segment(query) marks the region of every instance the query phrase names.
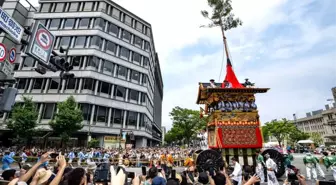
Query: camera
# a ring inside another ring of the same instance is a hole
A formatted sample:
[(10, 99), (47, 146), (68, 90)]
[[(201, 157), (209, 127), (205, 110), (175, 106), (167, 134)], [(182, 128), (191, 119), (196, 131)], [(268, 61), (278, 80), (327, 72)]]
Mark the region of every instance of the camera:
[(288, 182), (292, 185), (299, 185), (298, 179), (297, 175), (299, 175), (299, 169), (297, 169), (293, 166), (290, 166), (287, 173), (288, 173)]

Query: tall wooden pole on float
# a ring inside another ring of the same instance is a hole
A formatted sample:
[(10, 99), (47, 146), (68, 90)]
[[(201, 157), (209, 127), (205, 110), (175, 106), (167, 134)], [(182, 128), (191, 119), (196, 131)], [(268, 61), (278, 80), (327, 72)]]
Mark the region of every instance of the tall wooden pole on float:
[(222, 21), (220, 21), (220, 26), (222, 34), (224, 47), (225, 51), (225, 52), (227, 59), (229, 59), (229, 55), (227, 42), (224, 29)]

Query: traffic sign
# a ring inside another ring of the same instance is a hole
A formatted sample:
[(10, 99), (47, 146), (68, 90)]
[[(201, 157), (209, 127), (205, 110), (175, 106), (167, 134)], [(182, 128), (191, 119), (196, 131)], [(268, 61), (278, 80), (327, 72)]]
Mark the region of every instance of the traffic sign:
[(12, 17), (5, 11), (0, 7), (0, 28), (1, 28), (12, 37), (19, 43), (20, 43), (24, 32), (24, 28)]
[(40, 64), (45, 66), (49, 64), (49, 59), (52, 52), (54, 43), (55, 41), (55, 37), (42, 23), (38, 22), (36, 22), (36, 23), (33, 30), (33, 36), (32, 41), (29, 45), (26, 53), (32, 57), (39, 61)]
[(36, 36), (38, 44), (44, 49), (46, 50), (50, 49), (51, 45), (51, 36), (46, 30), (42, 29), (40, 29), (39, 31), (38, 29)]
[(0, 62), (4, 61), (6, 59), (7, 53), (6, 48), (4, 44), (0, 43)]
[(14, 65), (12, 65), (8, 60), (4, 60), (6, 61), (0, 63), (0, 72), (4, 73), (6, 76), (11, 76), (12, 73), (14, 69)]
[(12, 48), (9, 53), (9, 61), (10, 63), (14, 63), (16, 59), (16, 49), (14, 48)]

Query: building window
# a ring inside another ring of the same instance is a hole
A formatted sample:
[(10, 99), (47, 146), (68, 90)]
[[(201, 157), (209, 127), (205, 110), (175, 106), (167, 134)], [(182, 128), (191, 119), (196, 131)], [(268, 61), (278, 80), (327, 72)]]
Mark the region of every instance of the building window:
[(50, 79), (50, 85), (49, 89), (51, 89), (56, 90), (54, 89), (58, 90), (60, 85), (61, 80), (59, 79)]
[(107, 40), (106, 50), (107, 52), (113, 55), (114, 55), (116, 51), (117, 45), (112, 42), (108, 41)]
[(99, 11), (106, 13), (107, 11), (107, 4), (104, 2), (99, 2), (98, 12)]
[(55, 107), (56, 104), (54, 103), (46, 103), (44, 104), (43, 119), (52, 119), (54, 113)]
[(104, 63), (103, 68), (103, 72), (106, 73), (111, 74), (112, 76), (113, 72), (114, 67), (112, 62), (108, 61), (105, 60)]
[(85, 121), (90, 121), (91, 117), (92, 105), (88, 104), (81, 104), (81, 108), (83, 115), (84, 122)]
[(120, 11), (118, 9), (114, 8), (113, 8), (112, 12), (112, 16), (119, 20), (120, 18)]
[(95, 20), (94, 27), (95, 29), (99, 29), (103, 31), (104, 31), (105, 25), (105, 20), (101, 18), (96, 18)]
[(138, 114), (137, 112), (129, 111), (128, 110), (127, 121), (127, 125), (130, 126), (136, 126), (137, 124), (137, 114)]
[(120, 56), (126, 60), (129, 60), (130, 51), (126, 48), (122, 47), (121, 46)]
[(71, 37), (62, 37), (60, 43), (60, 47), (64, 48), (64, 49), (69, 47), (71, 39)]
[(148, 51), (149, 51), (150, 46), (149, 42), (145, 41), (145, 50)]
[(69, 12), (77, 12), (79, 8), (79, 3), (77, 2), (72, 2), (70, 5)]
[(97, 70), (99, 66), (99, 62), (101, 60), (99, 58), (94, 56), (90, 56), (90, 58), (89, 56), (86, 64), (86, 67), (93, 67)]
[(132, 26), (132, 18), (129, 16), (125, 14), (124, 20), (125, 24), (130, 25), (128, 26)]
[(119, 30), (118, 26), (117, 26), (114, 24), (110, 23), (109, 28), (109, 33), (115, 36), (118, 36), (119, 32)]
[(84, 81), (83, 84), (83, 90), (89, 90), (94, 91), (95, 89), (95, 80), (90, 78), (86, 78), (82, 81)]
[(142, 112), (140, 115), (139, 126), (140, 128), (145, 127), (145, 123), (144, 118), (145, 116)]
[(131, 100), (138, 101), (139, 99), (139, 92), (135, 90), (130, 90), (129, 93), (129, 99)]
[(64, 29), (73, 29), (75, 24), (75, 19), (66, 19), (64, 27)]
[(83, 11), (92, 11), (94, 7), (94, 6), (93, 2), (85, 2), (84, 8)]
[(88, 18), (82, 18), (80, 21), (79, 28), (83, 29), (87, 29), (88, 28), (90, 23), (90, 19)]
[(146, 69), (148, 67), (149, 59), (146, 57), (145, 58), (144, 56), (143, 65)]
[(129, 32), (125, 30), (123, 30), (123, 32), (122, 36), (123, 40), (127, 40), (125, 41), (130, 42), (131, 38), (131, 36), (130, 32)]
[(35, 65), (35, 60), (31, 57), (28, 56), (24, 58), (23, 63), (23, 67), (34, 67)]
[(133, 52), (133, 61), (136, 62), (140, 64), (141, 60), (141, 55), (135, 52)]
[(70, 60), (72, 65), (74, 66), (72, 67), (82, 67), (82, 64), (84, 56), (71, 56), (71, 60)]
[(55, 12), (64, 12), (65, 4), (66, 3), (57, 3), (56, 6)]
[(80, 37), (76, 37), (75, 46), (75, 48), (84, 48), (85, 46), (86, 41), (86, 37), (84, 36), (78, 36)]
[(102, 82), (102, 80), (99, 84), (100, 87), (99, 88), (101, 93), (109, 94), (110, 96), (111, 92), (111, 84), (110, 84), (106, 82)]
[(117, 73), (118, 77), (126, 78), (127, 70), (127, 68), (123, 66), (118, 66), (118, 72)]
[(142, 48), (142, 39), (140, 37), (136, 36), (134, 38), (134, 44), (139, 47)]
[(139, 82), (140, 78), (140, 73), (138, 71), (132, 70), (131, 79), (136, 81)]
[(67, 84), (66, 89), (70, 89), (71, 90), (76, 89), (77, 79), (76, 78), (72, 78), (67, 80)]
[(142, 23), (138, 22), (136, 24), (136, 29), (141, 32), (142, 32), (143, 27)]
[(40, 19), (36, 21), (40, 22), (42, 25), (46, 26), (47, 20), (45, 19)]
[(124, 111), (119, 109), (114, 109), (113, 120), (113, 124), (121, 124), (123, 123), (123, 119)]
[(147, 28), (146, 34), (148, 34), (146, 35), (150, 37), (151, 36), (151, 32), (150, 28)]
[(102, 46), (103, 41), (101, 40), (103, 39), (98, 36), (93, 36), (91, 40), (90, 48), (100, 49), (98, 50), (100, 50)]
[(107, 113), (107, 108), (102, 106), (97, 106), (96, 113), (95, 115), (97, 115), (96, 120), (98, 122), (107, 122), (107, 116), (108, 118)]
[(142, 92), (141, 95), (141, 102), (144, 103), (146, 102), (146, 94)]
[(42, 89), (43, 83), (43, 79), (41, 78), (36, 78), (34, 81), (33, 89)]
[(18, 78), (18, 83), (17, 88), (20, 89), (26, 89), (27, 81), (29, 81), (25, 78), (20, 78), (19, 80)]
[(41, 8), (40, 12), (47, 13), (45, 12), (50, 12), (51, 7), (51, 3), (43, 3), (42, 5), (41, 3)]
[(143, 74), (142, 82), (143, 84), (147, 84), (147, 77), (148, 79), (147, 75)]
[(121, 86), (116, 86), (114, 96), (118, 97), (125, 98), (126, 90), (126, 88)]
[(60, 25), (60, 21), (62, 20), (59, 19), (52, 19), (50, 25), (50, 27), (48, 27), (52, 30), (56, 30), (59, 29)]

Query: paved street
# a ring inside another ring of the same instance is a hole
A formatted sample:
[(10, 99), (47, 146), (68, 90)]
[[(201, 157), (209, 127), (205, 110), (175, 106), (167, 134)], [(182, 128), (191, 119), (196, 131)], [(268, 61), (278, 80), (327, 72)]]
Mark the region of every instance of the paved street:
[[(292, 165), (293, 165), (300, 169), (302, 175), (306, 176), (306, 171), (305, 167), (303, 163), (303, 157), (306, 155), (304, 154), (294, 154), (294, 161)], [(325, 168), (322, 164), (321, 166), (323, 170), (326, 174), (326, 179), (328, 180), (332, 180), (332, 175), (331, 171), (328, 172), (327, 173)], [(127, 168), (127, 171), (134, 172), (137, 174), (141, 174), (141, 168)], [(183, 167), (179, 167), (175, 168), (178, 173), (179, 173), (183, 172), (185, 168)], [(285, 177), (284, 176), (280, 178), (279, 181), (284, 181)], [(13, 166), (14, 168), (18, 170), (18, 166)], [(320, 180), (323, 180), (321, 179), (323, 178), (319, 177)], [(322, 157), (318, 155), (317, 155), (317, 157)], [(0, 170), (0, 173), (2, 173), (2, 170)], [(313, 184), (315, 184), (314, 181)], [(266, 184), (268, 183), (263, 183)]]

